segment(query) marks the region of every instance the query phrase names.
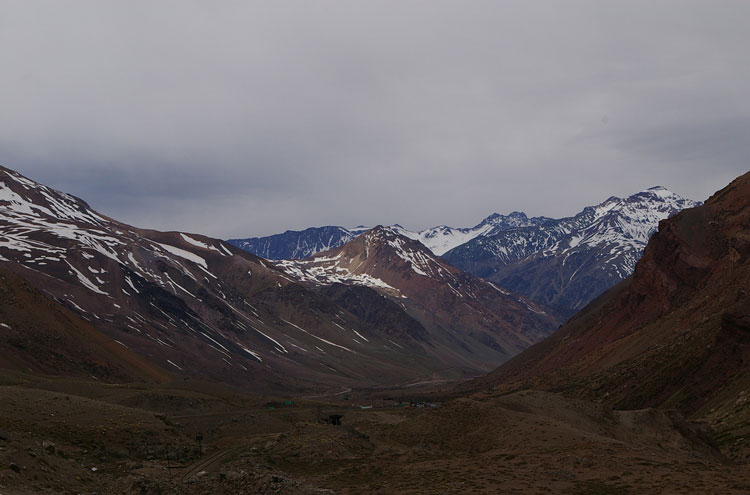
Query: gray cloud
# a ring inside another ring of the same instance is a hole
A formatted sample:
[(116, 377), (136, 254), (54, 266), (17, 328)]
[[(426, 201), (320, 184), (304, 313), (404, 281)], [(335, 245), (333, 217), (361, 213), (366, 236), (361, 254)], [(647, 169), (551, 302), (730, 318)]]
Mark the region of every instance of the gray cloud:
[(96, 1), (0, 1), (0, 162), (31, 177), (82, 197), (105, 214), (139, 226), (199, 232), (221, 237), (257, 235), (313, 225), (399, 223), (415, 229), (439, 224), (472, 225), (491, 212), (517, 210), (552, 216), (571, 214), (611, 195), (626, 195), (659, 183), (693, 199), (703, 199), (749, 168), (750, 70), (746, 61), (750, 37), (745, 25), (750, 5), (743, 1), (576, 1), (558, 2), (442, 1), (118, 2)]

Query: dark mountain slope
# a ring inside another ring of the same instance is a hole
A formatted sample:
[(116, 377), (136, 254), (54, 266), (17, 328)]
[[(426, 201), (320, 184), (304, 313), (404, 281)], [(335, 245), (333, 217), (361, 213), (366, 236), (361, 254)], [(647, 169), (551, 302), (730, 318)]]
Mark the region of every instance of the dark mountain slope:
[(0, 367), (22, 371), (30, 370), (47, 374), (60, 374), (102, 378), (117, 381), (131, 380), (164, 381), (173, 379), (166, 370), (155, 366), (97, 330), (93, 326), (31, 286), (19, 276), (0, 268)]
[(745, 394), (750, 382), (750, 174), (745, 174), (714, 195), (701, 207), (690, 209), (660, 223), (659, 231), (651, 239), (633, 276), (601, 296), (545, 341), (532, 347), (474, 385), (500, 391), (523, 387), (563, 390), (570, 394), (602, 400), (619, 408), (639, 408), (653, 406), (673, 407), (692, 415), (705, 415), (715, 408), (715, 414), (732, 409)]
[(391, 336), (383, 334), (317, 292), (304, 287), (262, 259), (217, 240), (194, 234), (139, 229), (98, 214), (81, 200), (34, 182), (11, 170), (0, 168), (0, 268), (17, 274), (100, 331), (147, 360), (177, 375), (231, 383), (263, 390), (287, 390), (363, 384), (392, 384), (432, 377), (432, 371), (446, 367), (442, 362), (414, 353)]

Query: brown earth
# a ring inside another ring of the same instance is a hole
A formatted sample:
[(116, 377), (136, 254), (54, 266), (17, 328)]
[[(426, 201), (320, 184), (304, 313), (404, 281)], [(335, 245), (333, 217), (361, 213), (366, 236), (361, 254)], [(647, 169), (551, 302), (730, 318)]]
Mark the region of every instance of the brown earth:
[[(330, 401), (297, 398), (275, 399), (256, 397), (230, 389), (191, 381), (160, 385), (110, 384), (89, 380), (4, 373), (0, 379), (0, 492), (4, 495), (102, 493), (141, 494), (290, 493), (384, 494), (543, 493), (594, 494), (680, 493), (747, 493), (750, 489), (750, 467), (745, 460), (731, 460), (712, 443), (711, 432), (675, 413), (658, 410), (614, 411), (603, 405), (548, 392), (524, 391), (490, 399), (466, 398), (442, 403), (439, 398), (420, 397), (419, 408), (384, 399), (371, 399), (364, 389)], [(332, 414), (343, 414), (341, 427), (321, 422)], [(390, 395), (408, 395), (404, 388)], [(200, 450), (196, 437), (202, 435)]]
[(172, 379), (169, 373), (119, 344), (74, 313), (66, 309), (32, 286), (17, 274), (0, 268), (0, 368), (89, 377), (93, 375), (108, 380), (132, 381), (136, 379), (160, 382)]

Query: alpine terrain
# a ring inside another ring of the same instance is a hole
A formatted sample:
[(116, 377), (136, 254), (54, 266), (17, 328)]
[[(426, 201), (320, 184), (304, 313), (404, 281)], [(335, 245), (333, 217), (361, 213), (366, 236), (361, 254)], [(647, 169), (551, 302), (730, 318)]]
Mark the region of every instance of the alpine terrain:
[[(19, 369), (92, 375), (114, 379), (183, 376), (253, 387), (257, 390), (321, 389), (339, 386), (396, 384), (428, 379), (472, 375), (491, 368), (550, 332), (555, 327), (552, 318), (484, 284), (499, 296), (490, 298), (492, 313), (467, 298), (473, 309), (472, 318), (492, 322), (505, 317), (506, 324), (492, 327), (492, 336), (465, 323), (455, 322), (444, 312), (444, 333), (438, 338), (426, 333), (404, 310), (406, 302), (395, 304), (380, 297), (371, 302), (367, 315), (352, 305), (347, 295), (305, 286), (267, 261), (220, 241), (196, 234), (142, 230), (96, 213), (82, 200), (54, 190), (4, 168), (0, 170), (0, 269), (8, 273), (7, 310), (0, 314), (0, 345), (13, 353), (3, 360)], [(12, 310), (19, 305), (43, 309), (54, 315), (38, 315), (41, 319), (70, 321), (65, 325), (34, 324), (38, 333), (29, 331), (27, 311)], [(79, 355), (85, 356), (83, 363), (73, 364), (71, 331), (82, 337)], [(18, 287), (34, 295), (34, 304), (18, 302)], [(457, 290), (454, 305), (462, 305), (464, 295)], [(90, 344), (89, 340), (109, 342), (106, 346)], [(116, 348), (118, 361), (108, 357)], [(504, 313), (500, 300), (508, 302)], [(517, 327), (506, 322), (524, 322)]]
[[(228, 240), (228, 242), (242, 249), (271, 260), (294, 259), (303, 259), (318, 253), (341, 246), (370, 228), (361, 226), (353, 229), (335, 226), (309, 228), (302, 231), (289, 231), (271, 236)], [(552, 219), (544, 217), (528, 218), (523, 212), (513, 212), (508, 215), (492, 214), (472, 228), (456, 228), (443, 225), (419, 231), (411, 231), (399, 225), (390, 226), (398, 233), (411, 239), (419, 241), (436, 255), (442, 255), (451, 249), (465, 243), (474, 238), (510, 229), (538, 225)]]
[(626, 198), (612, 197), (594, 207), (587, 207), (575, 216), (547, 221), (535, 226), (509, 229), (476, 238), (447, 252), (444, 256), (448, 261), (461, 268), (553, 308), (565, 316), (571, 315), (604, 291), (631, 274), (650, 236), (656, 231), (659, 221), (669, 217), (686, 208), (695, 207), (701, 203), (683, 198), (658, 185)]
[(317, 228), (309, 228), (302, 231), (290, 231), (266, 237), (227, 240), (228, 243), (266, 259), (272, 260), (287, 259), (303, 259), (319, 252), (331, 249), (342, 245), (351, 240), (360, 233), (369, 229), (364, 227), (355, 229), (347, 229), (336, 226), (325, 226)]
[(473, 385), (494, 393), (521, 388), (564, 391), (568, 395), (601, 401), (620, 409), (655, 407), (676, 409), (711, 426), (724, 447), (745, 457), (749, 454), (745, 440), (750, 432), (750, 413), (748, 391), (750, 384), (750, 203), (750, 176), (749, 172), (716, 193), (702, 206), (686, 210), (660, 223), (658, 232), (653, 235), (633, 275), (598, 298), (545, 341), (528, 349)]
[(481, 369), (493, 362), (502, 362), (532, 343), (542, 339), (556, 326), (556, 319), (536, 305), (493, 284), (457, 269), (436, 256), (421, 243), (403, 236), (396, 228), (377, 226), (341, 247), (321, 253), (305, 260), (277, 262), (277, 266), (295, 279), (306, 281), (310, 287), (340, 285), (350, 286), (352, 292), (359, 287), (367, 287), (397, 303), (426, 330), (410, 336), (417, 341), (422, 341), (425, 351), (442, 361), (455, 365)]
[[(740, 178), (701, 205), (662, 221), (631, 276), (603, 294), (544, 341), (555, 322), (546, 308), (456, 268), (395, 227), (376, 227), (335, 248), (303, 260), (270, 262), (215, 239), (194, 234), (137, 229), (93, 212), (83, 201), (35, 183), (10, 170), (0, 169), (0, 488), (1, 494), (94, 493), (150, 494), (279, 493), (301, 494), (552, 493), (589, 494), (685, 493), (747, 494), (750, 490), (750, 408), (748, 362), (750, 251), (750, 173)], [(484, 377), (468, 379), (519, 351), (517, 355)]]
[[(391, 228), (402, 236), (419, 241), (434, 254), (442, 257), (455, 266), (549, 307), (558, 317), (567, 318), (604, 291), (630, 275), (650, 236), (656, 231), (659, 221), (700, 203), (682, 197), (659, 185), (625, 198), (611, 197), (598, 205), (587, 207), (575, 216), (556, 219), (545, 217), (529, 217), (521, 212), (513, 212), (508, 215), (492, 214), (473, 228), (459, 228), (440, 226), (415, 232), (394, 224)], [(267, 237), (229, 240), (233, 245), (269, 259), (301, 259), (343, 245), (367, 230), (364, 226), (352, 230), (329, 226), (285, 233)]]

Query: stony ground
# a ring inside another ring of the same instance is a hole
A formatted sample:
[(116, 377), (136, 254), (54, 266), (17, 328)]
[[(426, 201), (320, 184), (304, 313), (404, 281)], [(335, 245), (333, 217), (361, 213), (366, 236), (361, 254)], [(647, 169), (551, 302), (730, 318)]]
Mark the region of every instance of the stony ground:
[[(461, 399), (411, 407), (391, 400), (339, 396), (314, 399), (269, 400), (191, 382), (159, 387), (140, 385), (108, 385), (93, 381), (1, 375), (0, 384), (0, 495), (100, 493), (157, 494), (334, 493), (338, 494), (517, 493), (622, 494), (657, 493), (750, 493), (750, 468), (732, 436), (732, 459), (727, 446), (714, 444), (710, 433), (669, 413), (651, 410), (616, 412), (586, 401), (569, 399), (551, 393), (527, 391), (489, 400)], [(332, 414), (343, 414), (341, 427), (321, 422)]]

